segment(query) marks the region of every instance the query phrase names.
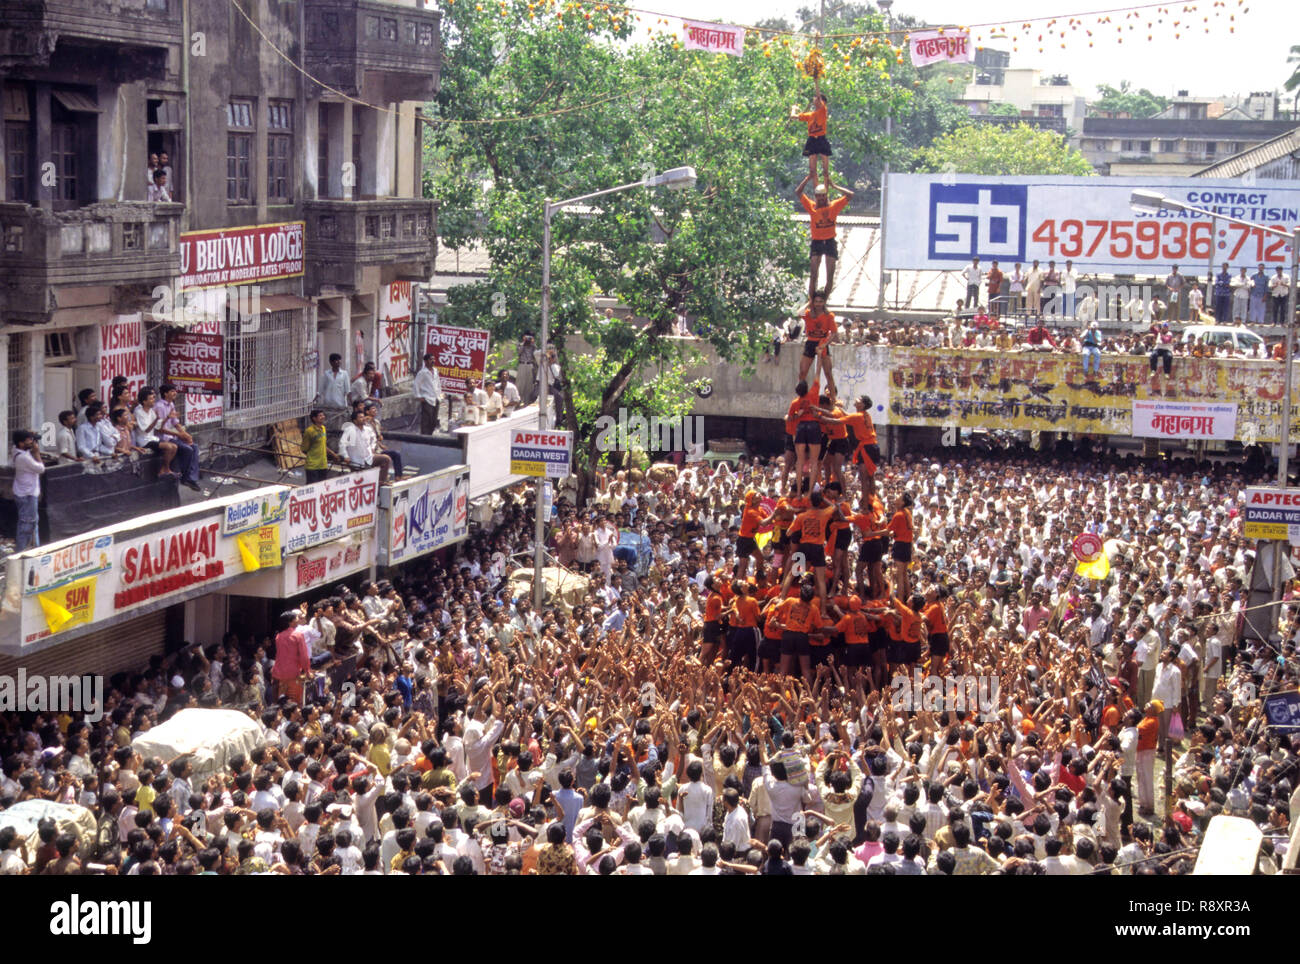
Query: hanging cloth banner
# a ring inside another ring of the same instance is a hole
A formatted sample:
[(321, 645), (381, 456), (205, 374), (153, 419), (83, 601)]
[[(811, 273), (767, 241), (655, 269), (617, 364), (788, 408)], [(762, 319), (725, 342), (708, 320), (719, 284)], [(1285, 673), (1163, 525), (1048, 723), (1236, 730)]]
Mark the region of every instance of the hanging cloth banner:
[(971, 44), (969, 32), (952, 29), (943, 30), (912, 32), (910, 36), (912, 64), (918, 67), (941, 61), (954, 62), (971, 62), (974, 58), (974, 49)]
[(685, 36), (684, 49), (730, 54), (736, 56), (743, 56), (746, 30), (742, 27), (706, 22), (683, 20), (683, 29)]

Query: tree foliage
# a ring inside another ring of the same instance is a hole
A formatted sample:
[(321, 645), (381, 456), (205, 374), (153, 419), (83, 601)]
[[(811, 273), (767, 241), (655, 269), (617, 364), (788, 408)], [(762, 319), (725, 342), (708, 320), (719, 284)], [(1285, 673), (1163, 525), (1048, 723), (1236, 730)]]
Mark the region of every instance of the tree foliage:
[[(447, 321), (489, 327), (496, 342), (511, 341), (540, 326), (543, 204), (641, 180), (645, 175), (681, 165), (695, 166), (700, 181), (684, 192), (635, 188), (556, 214), (553, 220), (550, 342), (557, 348), (566, 380), (561, 423), (587, 441), (586, 458), (594, 461), (594, 420), (623, 406), (650, 416), (679, 413), (693, 388), (680, 376), (697, 343), (670, 336), (678, 312), (696, 319), (703, 338), (725, 360), (747, 365), (759, 355), (766, 336), (762, 323), (786, 318), (799, 304), (806, 264), (806, 228), (794, 219), (792, 188), (808, 169), (800, 151), (806, 131), (787, 117), (792, 104), (806, 108), (813, 86), (796, 68), (799, 41), (762, 50), (753, 32), (744, 58), (687, 53), (666, 37), (631, 45), (629, 15), (571, 10), (541, 18), (525, 2), (482, 5), (459, 2), (444, 7), (445, 59), (432, 132), (426, 140), (430, 195), (438, 199), (441, 246), (481, 243), (492, 260), (488, 280), (450, 290)], [(843, 158), (884, 152), (882, 129), (859, 121), (906, 109), (912, 92), (890, 84), (883, 56), (848, 68), (827, 56), (834, 172), (839, 179)], [(591, 298), (598, 294), (615, 298), (649, 325), (598, 316)], [(591, 351), (570, 352), (569, 337), (579, 335)], [(530, 119), (505, 123), (465, 123), (521, 115)]]
[(1155, 94), (1145, 88), (1133, 92), (1129, 81), (1121, 81), (1118, 88), (1103, 84), (1097, 87), (1102, 96), (1090, 105), (1089, 109), (1094, 112), (1119, 113), (1127, 114), (1134, 118), (1149, 118), (1169, 107), (1169, 99)]
[(1082, 154), (1069, 146), (1064, 137), (1054, 132), (1035, 128), (1023, 123), (1005, 127), (991, 122), (967, 126), (936, 140), (932, 147), (922, 151), (922, 169), (933, 172), (950, 171), (954, 173), (989, 175), (1094, 175), (1095, 171)]

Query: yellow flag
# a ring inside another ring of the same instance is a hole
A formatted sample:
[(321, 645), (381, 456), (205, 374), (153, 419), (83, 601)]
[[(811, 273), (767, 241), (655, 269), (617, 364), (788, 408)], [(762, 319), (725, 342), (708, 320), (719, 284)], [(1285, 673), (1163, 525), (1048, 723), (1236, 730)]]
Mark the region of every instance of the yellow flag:
[(52, 594), (45, 594), (38, 597), (50, 633), (56, 633), (64, 626), (73, 619), (73, 614), (48, 596)]
[(764, 549), (771, 540), (773, 535), (772, 531), (756, 533), (754, 537), (756, 544), (760, 550)]
[(245, 539), (242, 536), (237, 539), (241, 560), (246, 572), (254, 572), (261, 568), (257, 552), (249, 548)]
[(1097, 558), (1091, 562), (1079, 561), (1076, 566), (1076, 572), (1079, 576), (1090, 579), (1099, 580), (1106, 578), (1110, 571), (1109, 559), (1103, 551)]

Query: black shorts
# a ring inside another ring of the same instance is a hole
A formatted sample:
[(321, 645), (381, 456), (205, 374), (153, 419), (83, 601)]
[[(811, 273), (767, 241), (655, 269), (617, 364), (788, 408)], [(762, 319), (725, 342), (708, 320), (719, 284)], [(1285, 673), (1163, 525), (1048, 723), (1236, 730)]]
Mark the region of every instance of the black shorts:
[(802, 553), (805, 561), (805, 565), (808, 569), (819, 568), (825, 568), (826, 562), (824, 544), (809, 544), (800, 542), (798, 545), (798, 552)]
[(877, 443), (870, 443), (865, 445), (865, 451), (878, 466), (882, 460), (880, 449)]
[(707, 621), (703, 624), (702, 641), (705, 643), (717, 643), (722, 637), (722, 631), (721, 624), (716, 621)]
[(738, 557), (748, 556), (757, 549), (757, 544), (755, 538), (751, 536), (739, 536), (736, 545), (736, 553)]
[(921, 644), (918, 640), (917, 642), (905, 642), (901, 644), (903, 658), (901, 662), (912, 664), (919, 661), (921, 656)]
[(772, 543), (775, 549), (785, 549), (789, 544), (789, 536), (787, 530), (783, 528), (774, 530), (774, 537)]
[(756, 629), (752, 627), (735, 627), (730, 630), (728, 641), (728, 657), (734, 665), (738, 664), (747, 657), (752, 659), (756, 649)]
[(890, 664), (902, 664), (907, 662), (907, 648), (908, 644), (904, 641), (889, 637), (886, 648), (887, 660)]
[(818, 453), (817, 457), (819, 461), (826, 457), (829, 439), (825, 434), (823, 434), (821, 440), (818, 450)]
[(913, 557), (913, 548), (912, 543), (908, 542), (895, 541), (892, 547), (891, 554), (894, 561), (899, 562), (908, 563), (912, 561)]
[(859, 561), (868, 564), (879, 562), (883, 559), (885, 548), (884, 540), (877, 538), (863, 541), (860, 546), (859, 553)]
[(837, 239), (832, 238), (830, 239), (818, 239), (810, 241), (810, 255), (823, 255), (834, 259), (838, 259)]
[(780, 645), (781, 655), (806, 656), (812, 654), (808, 634), (786, 630), (783, 633)]
[(814, 421), (805, 421), (799, 423), (794, 440), (796, 444), (809, 445), (818, 445), (824, 438), (819, 424)]
[(853, 667), (860, 667), (869, 665), (871, 652), (869, 645), (865, 644), (847, 644), (844, 653), (844, 661), (845, 665)]
[(775, 661), (779, 660), (781, 653), (781, 640), (765, 636), (758, 646), (757, 655), (759, 659)]
[(879, 652), (886, 651), (890, 642), (888, 634), (886, 630), (882, 628), (876, 628), (868, 632), (868, 651), (873, 654)]
[(837, 550), (846, 550), (850, 547), (851, 531), (847, 526), (839, 530), (836, 534), (834, 548)]
[(805, 143), (802, 153), (803, 157), (818, 156), (832, 156), (832, 150), (826, 135), (814, 137), (807, 137)]
[(785, 434), (784, 451), (793, 453), (795, 450), (794, 436), (788, 433)]
[(326, 469), (305, 469), (305, 479), (308, 484), (326, 480), (331, 473), (327, 467)]
[(812, 340), (805, 340), (803, 348), (803, 356), (807, 358), (812, 359), (816, 357), (820, 346), (819, 342)]
[(853, 448), (848, 437), (841, 438), (831, 439), (829, 446), (829, 451), (833, 454), (844, 456), (848, 456), (852, 454)]
[(947, 633), (934, 633), (929, 636), (929, 648), (932, 655), (939, 656), (946, 656), (950, 651), (950, 640)]
[(820, 645), (810, 642), (809, 649), (810, 663), (815, 666), (826, 663), (830, 656), (835, 656), (837, 663), (842, 663), (842, 648), (839, 652), (835, 649), (833, 644), (827, 645)]

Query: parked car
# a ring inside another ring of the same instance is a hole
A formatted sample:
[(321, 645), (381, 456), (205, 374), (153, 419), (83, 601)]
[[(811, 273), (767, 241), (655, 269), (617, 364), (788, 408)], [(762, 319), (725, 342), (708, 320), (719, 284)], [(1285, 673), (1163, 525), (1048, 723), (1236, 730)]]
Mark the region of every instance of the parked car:
[(1183, 330), (1181, 340), (1184, 345), (1190, 345), (1195, 339), (1216, 349), (1222, 344), (1229, 344), (1237, 350), (1249, 354), (1253, 354), (1258, 344), (1262, 355), (1265, 347), (1263, 338), (1246, 327), (1238, 326), (1203, 325), (1191, 325)]

